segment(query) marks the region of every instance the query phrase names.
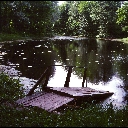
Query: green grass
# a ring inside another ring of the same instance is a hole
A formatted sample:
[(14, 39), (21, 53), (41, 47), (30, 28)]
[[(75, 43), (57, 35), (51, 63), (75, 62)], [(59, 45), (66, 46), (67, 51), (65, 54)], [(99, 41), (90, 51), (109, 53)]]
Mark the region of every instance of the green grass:
[(11, 41), (18, 40), (22, 40), (30, 38), (31, 37), (20, 36), (22, 35), (16, 34), (12, 34), (0, 33), (0, 42), (5, 41)]
[(127, 43), (128, 43), (128, 37), (126, 38), (121, 39), (122, 42)]
[(44, 38), (42, 39), (47, 38), (49, 37), (45, 37), (40, 35), (41, 36), (33, 35), (29, 35), (25, 36), (18, 34), (10, 34), (4, 33), (0, 33), (0, 42), (12, 41), (21, 40), (26, 40), (31, 39), (36, 40), (34, 39), (38, 40), (36, 39), (41, 39)]
[[(0, 33), (0, 42), (7, 41), (21, 40), (32, 39), (39, 39), (37, 38), (41, 39), (43, 37), (38, 36), (40, 37), (36, 36), (34, 38), (34, 35), (29, 36), (31, 37), (27, 36), (23, 36), (19, 34), (10, 34), (4, 33)], [(119, 41), (124, 43), (128, 43), (128, 36), (127, 38), (117, 39), (112, 39), (112, 41)], [(97, 38), (100, 39), (105, 39), (103, 38)]]
[(58, 115), (53, 113), (50, 113), (46, 111), (36, 107), (30, 107), (26, 109), (22, 110), (17, 110), (16, 108), (12, 108), (4, 104), (4, 102), (8, 101), (9, 102), (13, 102), (20, 98), (24, 97), (24, 95), (20, 89), (23, 85), (19, 84), (19, 80), (13, 79), (1, 72), (0, 77), (0, 104), (0, 126), (3, 127), (30, 127), (34, 126), (45, 127), (117, 127), (127, 127), (128, 125), (128, 117), (127, 119), (128, 111), (128, 106), (125, 107), (121, 109), (118, 109), (111, 104), (107, 104), (104, 106), (101, 104), (92, 104), (84, 103), (79, 109), (69, 108), (65, 109), (62, 114)]
[(119, 41), (124, 43), (128, 43), (128, 36), (127, 38), (117, 39), (112, 39), (112, 41)]

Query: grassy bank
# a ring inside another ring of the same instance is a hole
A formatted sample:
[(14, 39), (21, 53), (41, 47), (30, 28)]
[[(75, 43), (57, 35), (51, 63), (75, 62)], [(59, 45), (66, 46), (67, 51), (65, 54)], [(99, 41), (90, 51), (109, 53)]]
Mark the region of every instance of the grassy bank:
[(61, 127), (66, 127), (70, 126), (71, 127), (76, 126), (81, 127), (79, 126), (86, 127), (93, 127), (97, 126), (106, 127), (111, 127), (115, 126), (119, 127), (128, 126), (128, 121), (127, 117), (128, 113), (128, 107), (124, 107), (124, 108), (118, 110), (111, 105), (113, 104), (107, 104), (104, 106), (97, 104), (91, 104), (91, 105), (86, 103), (81, 106), (81, 108), (77, 109), (65, 109), (63, 113), (59, 115), (52, 113), (48, 113), (47, 111), (40, 109), (36, 107), (30, 107), (26, 109), (20, 109), (22, 110), (17, 109), (14, 107), (10, 107), (6, 104), (8, 103), (12, 103), (18, 99), (24, 97), (24, 95), (20, 89), (22, 86), (19, 82), (18, 80), (13, 79), (9, 77), (3, 73), (1, 73), (0, 76), (0, 103), (1, 101), (0, 110), (0, 126), (3, 127), (11, 127), (9, 126), (17, 127), (15, 126), (22, 127), (36, 126), (45, 127), (58, 127), (63, 126)]
[(124, 43), (128, 43), (128, 36), (127, 38), (117, 39), (112, 39), (112, 41), (119, 41)]
[(16, 40), (25, 39), (27, 37), (24, 37), (18, 34), (10, 34), (0, 33), (0, 42), (5, 41), (11, 41)]
[(39, 39), (46, 38), (48, 37), (38, 36), (33, 35), (25, 36), (18, 34), (12, 34), (0, 33), (0, 42), (9, 41), (22, 40), (36, 39)]
[[(40, 37), (36, 36), (34, 38), (34, 35), (28, 36), (24, 36), (17, 34), (12, 34), (0, 33), (0, 42), (7, 41), (20, 40), (32, 39), (36, 39), (40, 38), (38, 39), (42, 38), (44, 37)], [(117, 39), (111, 39), (107, 38), (109, 39), (102, 38), (98, 38), (96, 39), (110, 40), (114, 41), (118, 41), (126, 43), (128, 43), (128, 36), (127, 38)], [(72, 36), (75, 37), (83, 37), (81, 35), (79, 36)], [(61, 36), (61, 35), (60, 34), (60, 36)]]

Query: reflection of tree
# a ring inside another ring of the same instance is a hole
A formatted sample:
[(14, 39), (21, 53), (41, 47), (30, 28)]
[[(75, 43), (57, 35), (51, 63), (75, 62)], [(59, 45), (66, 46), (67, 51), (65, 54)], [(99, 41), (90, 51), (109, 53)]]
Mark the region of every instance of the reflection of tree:
[(111, 77), (112, 79), (113, 71), (113, 67), (111, 61), (110, 61), (112, 58), (111, 52), (112, 48), (109, 41), (108, 43), (105, 41), (101, 40), (97, 40), (97, 52), (95, 56), (96, 59), (94, 60), (97, 62), (95, 62), (97, 66), (96, 69), (97, 67), (96, 74), (97, 74), (96, 77), (97, 82), (103, 81), (104, 82), (110, 81), (109, 80)]
[(127, 91), (128, 89), (128, 56), (127, 58), (128, 52), (128, 44), (124, 44), (126, 45), (120, 45), (119, 54), (116, 54), (116, 52), (113, 56), (115, 57), (113, 58), (114, 70), (116, 72), (118, 72), (118, 74), (120, 77), (121, 78), (122, 78), (124, 83), (124, 87)]
[[(46, 43), (48, 42), (43, 42), (31, 41), (30, 42), (22, 43), (14, 43), (13, 45), (11, 44), (5, 44), (4, 46), (7, 52), (7, 54), (3, 57), (9, 60), (9, 62), (16, 64), (18, 63), (20, 65), (18, 69), (18, 67), (15, 67), (22, 72), (22, 76), (27, 76), (25, 77), (31, 78), (38, 79), (44, 71), (48, 65), (54, 65), (54, 55), (53, 53), (49, 53), (48, 50), (51, 51), (53, 50), (50, 48), (50, 44)], [(39, 45), (41, 44), (41, 46), (39, 47), (34, 47)], [(11, 45), (13, 46), (8, 46)], [(27, 67), (30, 66), (32, 67)], [(47, 48), (46, 46), (47, 44)], [(21, 54), (22, 53), (24, 54)], [(26, 59), (23, 59), (24, 58)]]
[[(33, 42), (31, 43), (29, 42), (25, 44), (19, 45), (19, 43), (13, 44), (6, 44), (1, 48), (6, 49), (7, 54), (3, 56), (6, 62), (9, 58), (9, 61), (15, 64), (17, 63), (20, 64), (19, 70), (21, 71), (23, 76), (30, 78), (38, 79), (44, 71), (48, 65), (54, 65), (54, 59), (56, 62), (58, 61), (63, 63), (60, 64), (65, 65), (71, 66), (86, 67), (87, 69), (87, 77), (89, 77), (90, 82), (94, 83), (98, 83), (101, 81), (105, 82), (109, 81), (116, 72), (120, 75), (120, 77), (124, 79), (125, 87), (128, 88), (127, 86), (128, 80), (128, 67), (127, 69), (128, 62), (127, 58), (128, 52), (128, 45), (125, 45), (119, 42), (114, 42), (104, 41), (92, 39), (88, 40), (84, 40), (76, 40), (72, 41), (68, 40), (57, 40), (52, 42), (51, 44), (46, 41), (40, 42)], [(73, 68), (73, 73), (79, 77), (80, 78), (82, 78), (84, 73), (84, 68)], [(51, 75), (54, 75), (55, 71), (54, 72), (55, 68), (54, 66), (51, 72)], [(29, 65), (33, 67), (28, 68)], [(40, 47), (34, 47), (37, 46), (40, 45)], [(26, 58), (25, 60), (22, 58)], [(52, 52), (47, 52), (50, 51)], [(23, 53), (25, 54), (20, 54)]]
[[(112, 59), (108, 57), (108, 54), (104, 54), (104, 55), (103, 59), (101, 59), (99, 60), (101, 64), (100, 67), (101, 65), (99, 73), (100, 71), (101, 74), (101, 80), (105, 82), (109, 81), (109, 79), (111, 79), (113, 74), (112, 70), (113, 72), (112, 67), (113, 69), (112, 64), (109, 60), (110, 60)], [(109, 70), (108, 71), (108, 69), (109, 69)]]
[(119, 70), (120, 68), (120, 74), (121, 78), (123, 78), (125, 89), (128, 90), (128, 61), (126, 61), (126, 62), (121, 64)]
[(58, 53), (61, 57), (63, 63), (66, 63), (67, 53), (66, 49), (67, 51), (67, 42), (64, 40), (60, 41), (62, 40), (58, 40), (55, 44), (54, 46), (58, 51)]
[[(76, 60), (75, 48), (76, 50), (78, 46), (77, 43), (73, 42), (72, 41), (72, 44), (70, 40), (59, 40), (54, 43), (55, 45), (54, 46), (54, 50), (55, 48), (57, 52), (58, 50), (58, 53), (60, 56), (62, 63), (62, 64), (67, 65), (74, 65), (75, 60), (76, 62), (75, 58)], [(70, 59), (68, 61), (65, 59)]]
[[(127, 53), (123, 53), (122, 49), (125, 49), (125, 46), (120, 42), (114, 42), (104, 41), (100, 42), (100, 41), (101, 40), (97, 41), (98, 45), (100, 46), (98, 51), (98, 55), (102, 57), (99, 60), (101, 65), (100, 65), (101, 70), (99, 70), (99, 72), (101, 71), (103, 81), (106, 82), (111, 78), (113, 77), (111, 76), (118, 72), (120, 75), (122, 71), (123, 72), (121, 77), (125, 79), (126, 79), (127, 70), (127, 66), (125, 65), (127, 65), (126, 60), (123, 64), (121, 60), (119, 60), (119, 63), (117, 58), (125, 58), (127, 55)], [(126, 51), (128, 50), (123, 50)]]

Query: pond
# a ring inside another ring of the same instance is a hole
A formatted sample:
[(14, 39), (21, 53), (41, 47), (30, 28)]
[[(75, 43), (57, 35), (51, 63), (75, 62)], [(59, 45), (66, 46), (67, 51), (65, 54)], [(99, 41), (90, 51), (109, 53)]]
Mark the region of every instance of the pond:
[[(48, 66), (52, 65), (51, 75), (49, 80), (47, 86), (54, 87), (64, 87), (68, 69), (66, 66), (75, 66), (72, 73), (70, 78), (69, 87), (82, 87), (82, 83), (83, 79), (84, 69), (87, 68), (86, 74), (87, 78), (87, 86), (96, 89), (110, 91), (115, 93), (103, 102), (109, 102), (113, 101), (114, 104), (119, 105), (123, 105), (128, 104), (128, 49), (128, 45), (121, 42), (112, 41), (108, 40), (90, 39), (84, 38), (62, 37), (58, 37), (42, 39), (43, 40), (32, 40), (8, 42), (4, 43), (0, 43), (0, 63), (1, 67), (0, 69), (7, 73), (11, 76), (19, 79), (22, 84), (24, 84), (25, 91), (26, 95), (28, 92), (35, 84), (47, 67)], [(55, 65), (62, 65), (60, 66), (53, 66)], [(85, 68), (78, 68), (83, 67)], [(35, 89), (38, 90), (39, 88)]]

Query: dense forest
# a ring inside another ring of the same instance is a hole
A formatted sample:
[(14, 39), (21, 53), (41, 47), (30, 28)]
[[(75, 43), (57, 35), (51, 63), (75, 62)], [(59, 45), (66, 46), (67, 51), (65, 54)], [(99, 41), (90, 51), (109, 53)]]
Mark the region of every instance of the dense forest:
[(19, 34), (23, 36), (48, 36), (55, 35), (78, 36), (93, 37), (108, 38), (118, 38), (127, 37), (128, 35), (128, 1), (65, 1), (62, 5), (58, 6), (58, 1), (0, 1), (0, 33), (15, 34)]

